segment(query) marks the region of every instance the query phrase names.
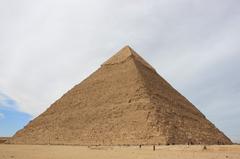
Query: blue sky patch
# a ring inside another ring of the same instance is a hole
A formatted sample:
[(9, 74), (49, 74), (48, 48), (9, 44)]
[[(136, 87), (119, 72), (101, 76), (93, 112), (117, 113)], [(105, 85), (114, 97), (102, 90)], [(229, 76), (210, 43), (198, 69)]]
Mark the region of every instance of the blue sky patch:
[(14, 135), (16, 131), (23, 128), (31, 119), (32, 117), (29, 115), (25, 113), (19, 112), (15, 110), (5, 109), (0, 107), (0, 115), (1, 113), (3, 117), (0, 117), (0, 136), (10, 136)]
[(31, 116), (25, 113), (21, 112), (17, 110), (18, 108), (17, 102), (14, 101), (14, 100), (2, 93), (0, 93), (0, 136), (11, 136), (15, 134), (18, 130), (23, 128), (32, 118)]

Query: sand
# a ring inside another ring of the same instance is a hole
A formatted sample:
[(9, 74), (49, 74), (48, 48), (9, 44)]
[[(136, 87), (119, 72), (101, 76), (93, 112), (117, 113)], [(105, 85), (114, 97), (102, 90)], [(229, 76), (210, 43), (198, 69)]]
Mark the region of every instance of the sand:
[(142, 148), (135, 146), (126, 146), (122, 147), (116, 146), (92, 147), (80, 146), (64, 146), (42, 145), (8, 145), (2, 144), (0, 147), (0, 159), (62, 159), (74, 159), (78, 158), (87, 159), (140, 159), (198, 159), (221, 159), (225, 158), (234, 159), (240, 159), (240, 145), (222, 146), (207, 146), (207, 150), (203, 150), (203, 146), (189, 146), (189, 147), (185, 145), (181, 146), (156, 146), (156, 150), (154, 152), (151, 146), (142, 146)]

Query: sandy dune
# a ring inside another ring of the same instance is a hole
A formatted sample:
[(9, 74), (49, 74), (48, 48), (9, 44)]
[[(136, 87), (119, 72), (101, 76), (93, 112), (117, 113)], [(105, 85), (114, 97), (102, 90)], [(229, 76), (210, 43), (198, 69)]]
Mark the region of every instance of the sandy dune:
[(136, 146), (124, 147), (115, 147), (111, 146), (107, 147), (95, 147), (73, 146), (54, 146), (50, 145), (45, 146), (41, 145), (6, 145), (2, 144), (4, 145), (0, 145), (0, 159), (13, 159), (11, 158), (20, 159), (74, 159), (78, 158), (87, 159), (112, 159), (110, 158), (119, 159), (194, 159), (221, 159), (225, 158), (234, 159), (240, 159), (240, 145), (224, 146), (207, 146), (207, 150), (203, 150), (203, 146), (157, 146), (154, 152), (151, 146), (144, 146), (140, 148)]

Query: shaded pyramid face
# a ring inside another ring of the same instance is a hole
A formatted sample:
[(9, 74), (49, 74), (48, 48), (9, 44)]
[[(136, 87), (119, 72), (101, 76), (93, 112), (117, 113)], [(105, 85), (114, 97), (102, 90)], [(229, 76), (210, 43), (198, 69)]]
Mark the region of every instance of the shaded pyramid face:
[(43, 113), (21, 130), (16, 133), (9, 142), (20, 144), (65, 144), (88, 145), (123, 145), (156, 144), (231, 144), (231, 141), (209, 121), (205, 117), (200, 111), (161, 77), (157, 73), (154, 68), (129, 47), (127, 45), (115, 55), (107, 61), (95, 72), (86, 79), (65, 94), (53, 104)]

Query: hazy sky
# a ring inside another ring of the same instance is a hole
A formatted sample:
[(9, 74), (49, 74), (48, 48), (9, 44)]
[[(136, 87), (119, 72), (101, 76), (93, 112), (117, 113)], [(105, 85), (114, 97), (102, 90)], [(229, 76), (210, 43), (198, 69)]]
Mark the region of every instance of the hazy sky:
[(0, 136), (11, 135), (32, 118), (37, 116), (64, 93), (92, 73), (108, 58), (125, 45), (129, 45), (143, 57), (170, 83), (195, 105), (220, 129), (234, 141), (240, 141), (240, 42), (240, 0), (234, 0), (115, 0), (30, 0), (0, 0), (0, 132)]

